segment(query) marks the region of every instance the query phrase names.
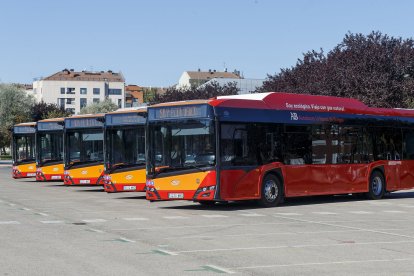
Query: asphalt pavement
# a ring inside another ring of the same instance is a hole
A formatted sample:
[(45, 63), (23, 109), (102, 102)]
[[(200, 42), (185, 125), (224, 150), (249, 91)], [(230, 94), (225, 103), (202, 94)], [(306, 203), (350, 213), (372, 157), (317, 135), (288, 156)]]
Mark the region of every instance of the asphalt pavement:
[(209, 207), (186, 201), (156, 202), (151, 203), (145, 200), (145, 193), (128, 193), (106, 194), (101, 187), (66, 187), (58, 182), (39, 183), (31, 179), (11, 179), (11, 164), (0, 163), (0, 275), (216, 275), (220, 274), (257, 275), (414, 275), (414, 190), (393, 193), (378, 202), (350, 196), (336, 196), (289, 199), (281, 206), (274, 208), (260, 208), (252, 202), (234, 203)]

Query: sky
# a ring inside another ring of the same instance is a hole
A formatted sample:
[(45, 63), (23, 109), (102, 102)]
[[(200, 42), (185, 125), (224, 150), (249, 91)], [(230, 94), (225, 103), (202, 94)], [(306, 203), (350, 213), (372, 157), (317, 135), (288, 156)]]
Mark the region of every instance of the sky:
[(347, 32), (368, 34), (372, 31), (379, 31), (390, 36), (406, 38), (414, 38), (414, 1), (405, 0), (243, 0), (66, 0), (0, 0), (0, 83), (32, 83), (34, 78), (46, 77), (66, 68), (70, 69), (98, 71), (105, 70), (122, 71), (127, 83), (143, 86), (164, 87), (176, 84), (184, 71), (208, 70), (212, 69), (223, 71), (225, 67), (230, 71), (237, 69), (247, 78), (265, 79), (268, 74), (274, 75), (282, 69), (294, 66), (302, 54), (313, 49), (327, 52), (340, 43)]

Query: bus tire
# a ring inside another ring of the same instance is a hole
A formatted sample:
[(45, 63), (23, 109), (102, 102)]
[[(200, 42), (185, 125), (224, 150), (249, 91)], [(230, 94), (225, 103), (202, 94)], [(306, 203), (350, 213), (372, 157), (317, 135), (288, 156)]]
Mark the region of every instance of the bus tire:
[(215, 201), (211, 201), (207, 200), (209, 201), (205, 200), (207, 201), (199, 201), (198, 203), (203, 206), (212, 206), (216, 204), (216, 203)]
[(272, 174), (267, 174), (263, 180), (261, 190), (261, 199), (259, 200), (259, 204), (264, 207), (274, 207), (281, 203), (283, 200), (283, 186), (279, 178), (276, 176)]
[(367, 194), (366, 194), (369, 200), (370, 199), (375, 200), (380, 199), (384, 196), (385, 192), (385, 187), (386, 185), (384, 176), (380, 171), (376, 170), (374, 170), (371, 175), (370, 177), (369, 184), (369, 190)]

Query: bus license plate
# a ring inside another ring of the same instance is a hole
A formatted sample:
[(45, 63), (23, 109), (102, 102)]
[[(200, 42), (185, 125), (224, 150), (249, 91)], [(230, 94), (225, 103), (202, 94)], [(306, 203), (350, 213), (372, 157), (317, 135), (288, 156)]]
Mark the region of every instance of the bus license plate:
[(182, 193), (169, 193), (168, 196), (170, 199), (182, 199), (184, 198), (184, 194)]
[(28, 178), (29, 177), (36, 176), (36, 173), (27, 173)]
[(123, 189), (125, 191), (131, 191), (136, 190), (136, 186), (124, 186)]
[(80, 184), (90, 184), (90, 180), (80, 180)]
[(61, 176), (51, 176), (51, 178), (52, 180), (61, 179)]

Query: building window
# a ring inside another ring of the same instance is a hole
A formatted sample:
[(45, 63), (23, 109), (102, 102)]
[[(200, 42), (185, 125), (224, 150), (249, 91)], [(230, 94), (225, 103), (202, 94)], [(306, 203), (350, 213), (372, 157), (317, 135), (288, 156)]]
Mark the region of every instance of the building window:
[(83, 109), (81, 108), (86, 107), (87, 103), (87, 99), (85, 98), (80, 98), (80, 108)]
[(87, 88), (80, 88), (80, 94), (85, 95), (87, 94)]
[(118, 99), (118, 108), (122, 108), (122, 99)]
[(75, 109), (73, 108), (66, 108), (66, 111), (72, 113), (70, 114), (74, 114), (75, 113)]
[(93, 88), (93, 94), (96, 95), (100, 95), (100, 88)]
[(60, 94), (65, 94), (65, 88), (61, 87), (63, 88), (60, 88)]
[(75, 94), (75, 88), (67, 88), (67, 93), (65, 94)]
[(122, 95), (122, 89), (108, 89), (108, 95)]
[(58, 106), (62, 108), (66, 107), (65, 106), (65, 98), (58, 98)]
[(99, 103), (100, 101), (100, 99), (98, 98), (93, 98), (93, 103)]
[(66, 100), (66, 104), (75, 104), (75, 98), (67, 98)]

